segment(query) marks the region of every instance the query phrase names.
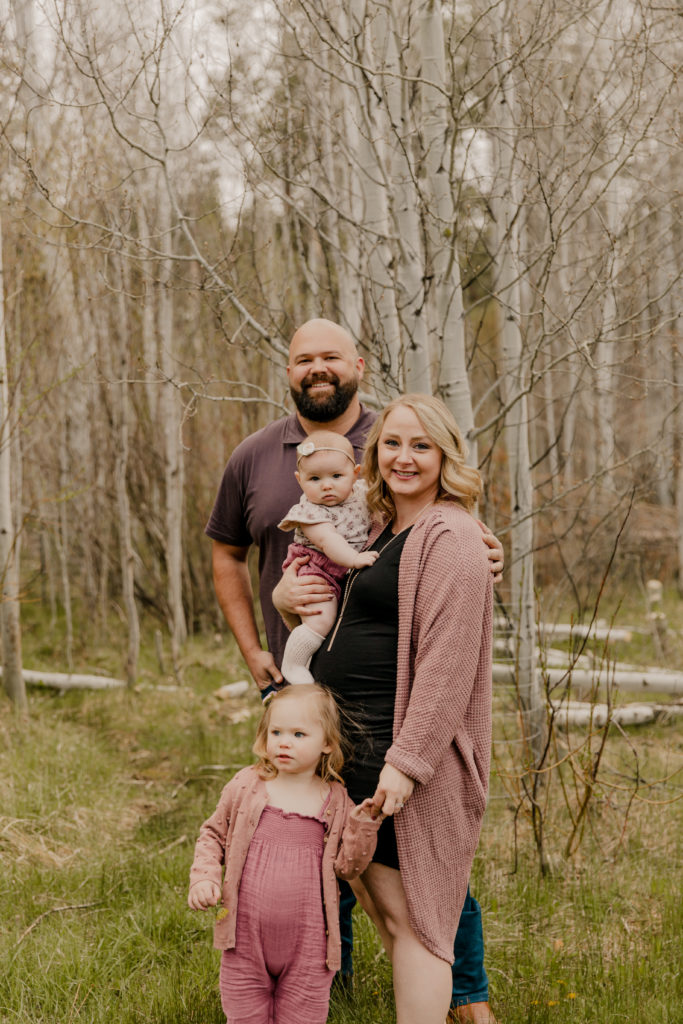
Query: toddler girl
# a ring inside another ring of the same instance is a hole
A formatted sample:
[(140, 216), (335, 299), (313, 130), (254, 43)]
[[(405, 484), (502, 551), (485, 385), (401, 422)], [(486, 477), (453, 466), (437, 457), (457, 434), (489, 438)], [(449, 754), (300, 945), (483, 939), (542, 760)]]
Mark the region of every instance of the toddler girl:
[(310, 607), (319, 611), (314, 617), (315, 627), (304, 622), (291, 631), (284, 651), (281, 671), (286, 681), (294, 684), (314, 682), (307, 666), (334, 624), (341, 590), (340, 583), (348, 569), (372, 565), (378, 556), (376, 551), (359, 551), (367, 541), (371, 520), (365, 497), (365, 483), (357, 478), (361, 467), (355, 464), (354, 450), (347, 438), (333, 431), (314, 431), (297, 446), (297, 470), (295, 475), (304, 493), (300, 502), (291, 508), (278, 526), (285, 531), (295, 528), (294, 541), (289, 547), (283, 570), (297, 557), (310, 556), (309, 561), (299, 569), (299, 574), (322, 576), (334, 590), (334, 598)]
[(224, 788), (215, 812), (201, 827), (190, 876), (189, 907), (202, 910), (221, 902), (214, 933), (214, 945), (222, 951), (219, 989), (228, 1024), (325, 1024), (332, 978), (340, 965), (340, 941), (336, 876), (351, 880), (364, 870), (374, 854), (378, 821), (371, 818), (369, 798), (355, 808), (338, 776), (343, 763), (338, 711), (331, 693), (315, 684), (281, 689), (265, 707), (253, 748), (259, 764), (240, 770)]

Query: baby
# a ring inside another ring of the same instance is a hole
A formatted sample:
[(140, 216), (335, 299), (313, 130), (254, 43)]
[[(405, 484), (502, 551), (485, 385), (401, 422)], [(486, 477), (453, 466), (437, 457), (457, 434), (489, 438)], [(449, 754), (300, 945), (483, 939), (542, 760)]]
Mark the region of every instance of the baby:
[(354, 449), (347, 438), (332, 431), (319, 430), (312, 433), (297, 446), (297, 466), (296, 477), (303, 491), (302, 500), (292, 508), (278, 525), (284, 532), (295, 528), (294, 541), (289, 547), (283, 570), (295, 559), (304, 555), (311, 557), (299, 570), (299, 574), (321, 576), (328, 582), (334, 591), (334, 599), (310, 606), (320, 612), (315, 617), (315, 629), (304, 622), (293, 630), (286, 644), (281, 669), (284, 679), (291, 684), (312, 683), (313, 679), (307, 666), (334, 624), (341, 590), (340, 582), (349, 568), (360, 568), (372, 565), (378, 557), (378, 552), (360, 550), (367, 541), (371, 520), (365, 497), (366, 484), (358, 478), (361, 467), (355, 463)]

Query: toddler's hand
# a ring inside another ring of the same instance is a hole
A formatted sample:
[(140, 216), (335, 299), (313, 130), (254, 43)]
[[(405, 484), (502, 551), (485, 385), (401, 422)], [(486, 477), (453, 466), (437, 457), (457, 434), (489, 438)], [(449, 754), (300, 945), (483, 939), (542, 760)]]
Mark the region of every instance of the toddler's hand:
[(191, 909), (196, 910), (202, 910), (217, 904), (221, 895), (221, 888), (216, 882), (206, 880), (198, 882), (191, 887), (188, 897), (188, 904)]
[(372, 798), (367, 798), (360, 804), (355, 806), (352, 812), (352, 817), (359, 819), (371, 820), (384, 819), (383, 813), (377, 809), (373, 803)]
[(364, 551), (358, 553), (354, 564), (352, 568), (360, 568), (373, 565), (379, 556), (379, 552), (375, 551)]

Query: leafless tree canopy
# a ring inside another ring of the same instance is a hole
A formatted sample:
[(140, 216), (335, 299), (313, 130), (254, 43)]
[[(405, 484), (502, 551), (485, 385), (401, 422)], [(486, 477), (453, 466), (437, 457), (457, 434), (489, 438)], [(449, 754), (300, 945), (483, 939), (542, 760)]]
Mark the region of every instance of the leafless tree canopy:
[(504, 594), (529, 641), (536, 583), (583, 609), (620, 536), (615, 572), (674, 574), (683, 551), (681, 307), (682, 299), (680, 16), (675, 6), (625, 0), (446, 2), (435, 0), (263, 0), (258, 3), (150, 0), (4, 0), (0, 34), (1, 216), (4, 270), (0, 503), (11, 511), (2, 529), (3, 610), (16, 601), (15, 572), (23, 595), (64, 607), (69, 631), (75, 604), (104, 623), (118, 606), (127, 624), (127, 678), (136, 678), (141, 611), (151, 611), (167, 627), (177, 651), (189, 631), (218, 625), (203, 529), (226, 458), (238, 440), (288, 407), (283, 369), (289, 337), (297, 323), (321, 314), (346, 324), (368, 359), (367, 400), (378, 404), (404, 388), (438, 392), (452, 408), (488, 481), (482, 515), (506, 542), (509, 569)]

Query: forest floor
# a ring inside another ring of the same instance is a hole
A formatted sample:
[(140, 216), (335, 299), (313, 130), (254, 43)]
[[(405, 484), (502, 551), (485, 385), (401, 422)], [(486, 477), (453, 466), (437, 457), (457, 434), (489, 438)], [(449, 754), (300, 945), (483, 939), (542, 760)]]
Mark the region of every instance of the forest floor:
[[(247, 677), (231, 643), (217, 637), (190, 640), (179, 667), (181, 683), (155, 666), (152, 643), (143, 658), (137, 689), (60, 694), (31, 687), (29, 721), (17, 722), (6, 699), (0, 700), (0, 1021), (4, 1024), (224, 1024), (217, 989), (218, 954), (212, 947), (213, 912), (193, 913), (186, 906), (188, 872), (199, 824), (213, 810), (224, 781), (251, 759), (250, 748), (261, 705), (252, 688), (246, 696), (221, 700), (214, 695), (218, 685)], [(491, 1000), (501, 1024), (681, 1024), (683, 1020), (683, 720), (673, 717), (630, 729), (611, 728), (604, 744), (601, 732), (556, 733), (547, 771), (537, 794), (536, 833), (543, 836), (544, 874), (524, 792), (530, 780), (518, 766), (520, 748), (514, 694), (497, 688), (491, 797), (472, 878), (472, 890), (482, 904)], [(351, 998), (332, 999), (329, 1024), (389, 1024), (394, 1021), (390, 968), (369, 922), (356, 910), (355, 991)], [(113, 654), (104, 649), (83, 670), (112, 672)], [(50, 656), (46, 639), (42, 654), (29, 629), (26, 644), (33, 665)]]

